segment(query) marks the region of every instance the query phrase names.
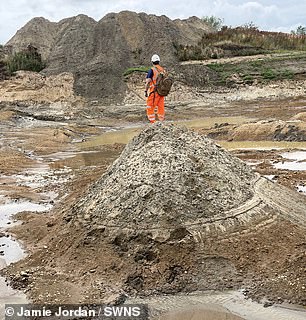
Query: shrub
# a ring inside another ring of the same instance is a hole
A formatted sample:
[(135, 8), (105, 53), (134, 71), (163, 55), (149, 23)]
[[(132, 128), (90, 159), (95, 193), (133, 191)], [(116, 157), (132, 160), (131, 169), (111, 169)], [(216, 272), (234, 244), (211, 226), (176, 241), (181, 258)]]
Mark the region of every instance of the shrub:
[(6, 62), (7, 68), (10, 74), (11, 74), (19, 70), (24, 70), (38, 72), (45, 68), (45, 64), (42, 60), (41, 56), (38, 52), (36, 48), (32, 46), (28, 46), (27, 49), (15, 53), (9, 57), (7, 58)]
[(299, 26), (298, 26), (296, 30), (292, 30), (291, 33), (291, 34), (296, 35), (306, 35), (306, 27), (301, 25)]
[(214, 16), (206, 16), (201, 19), (210, 26), (216, 31), (222, 30), (221, 29), (224, 22), (224, 19), (219, 18)]
[(149, 72), (147, 71), (151, 68), (146, 66), (145, 66), (142, 66), (138, 67), (133, 67), (129, 68), (124, 71), (123, 75), (126, 76), (134, 72), (145, 72), (143, 73)]

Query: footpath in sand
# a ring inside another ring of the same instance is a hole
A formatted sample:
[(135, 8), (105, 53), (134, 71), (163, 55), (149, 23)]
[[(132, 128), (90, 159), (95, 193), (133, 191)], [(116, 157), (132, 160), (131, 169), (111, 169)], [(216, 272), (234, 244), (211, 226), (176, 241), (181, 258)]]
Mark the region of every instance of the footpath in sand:
[[(206, 290), (216, 290), (244, 288), (247, 295), (258, 300), (264, 298), (274, 302), (287, 302), (305, 305), (305, 216), (306, 202), (304, 197), (288, 189), (273, 183), (255, 173), (244, 163), (202, 135), (171, 125), (157, 125), (146, 128), (128, 144), (120, 156), (97, 181), (76, 198), (70, 197), (50, 216), (32, 215), (25, 220), (23, 225), (15, 227), (14, 231), (20, 239), (26, 239), (32, 251), (27, 258), (7, 268), (5, 272), (14, 288), (24, 288), (35, 302), (63, 303), (123, 301), (127, 298), (167, 294), (187, 293)], [(30, 237), (29, 230), (34, 231)]]

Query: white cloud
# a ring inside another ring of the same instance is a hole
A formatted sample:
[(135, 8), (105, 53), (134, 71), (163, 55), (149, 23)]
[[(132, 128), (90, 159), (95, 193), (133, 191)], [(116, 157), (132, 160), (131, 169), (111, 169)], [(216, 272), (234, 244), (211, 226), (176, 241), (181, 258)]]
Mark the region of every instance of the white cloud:
[(16, 0), (12, 1), (0, 0), (0, 43), (4, 43), (15, 34), (16, 31), (32, 18), (38, 16), (42, 16), (52, 21), (56, 21), (82, 13), (92, 17), (96, 20), (100, 20), (103, 16), (109, 12), (118, 12), (123, 10), (127, 10), (150, 13), (160, 15), (165, 15), (171, 18), (186, 18), (194, 15), (200, 17), (213, 15), (224, 19), (226, 25), (236, 26), (253, 21), (260, 29), (290, 31), (293, 26), (306, 25), (306, 2), (295, 0), (288, 1), (282, 0), (277, 1), (273, 0), (258, 0), (254, 1), (232, 0), (183, 0), (166, 0), (145, 1), (139, 0), (69, 0), (64, 1), (60, 0)]

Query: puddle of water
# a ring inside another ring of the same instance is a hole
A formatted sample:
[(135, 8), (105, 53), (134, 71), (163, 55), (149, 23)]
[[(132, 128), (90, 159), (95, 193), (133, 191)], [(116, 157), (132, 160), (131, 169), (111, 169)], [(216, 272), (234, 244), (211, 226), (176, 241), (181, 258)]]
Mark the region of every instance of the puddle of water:
[(227, 311), (226, 309), (218, 305), (209, 304), (207, 305), (203, 304), (202, 306), (191, 308), (187, 308), (183, 310), (175, 312), (171, 312), (161, 316), (158, 320), (240, 320), (244, 319)]
[(290, 152), (285, 152), (281, 154), (282, 157), (286, 159), (294, 160), (298, 161), (302, 161), (306, 160), (306, 151), (294, 151)]
[(274, 168), (279, 169), (291, 170), (296, 171), (305, 171), (306, 169), (306, 161), (305, 163), (306, 157), (306, 151), (294, 151), (290, 152), (285, 152), (280, 155), (285, 159), (291, 160), (295, 160), (293, 161), (284, 161), (273, 164)]
[[(87, 149), (101, 145), (104, 145), (117, 143), (126, 144), (136, 135), (140, 132), (140, 130), (146, 126), (146, 124), (143, 124), (137, 127), (131, 127), (123, 129), (110, 131), (106, 132), (99, 136), (96, 136), (89, 140), (85, 142), (80, 143), (81, 149)], [(217, 123), (241, 124), (252, 119), (240, 116), (235, 117), (209, 117), (200, 119), (192, 120), (178, 121), (173, 123), (191, 128), (208, 128), (212, 127)]]
[(67, 159), (61, 160), (56, 161), (51, 164), (50, 163), (51, 168), (55, 168), (59, 169), (65, 167), (76, 169), (83, 167), (100, 166), (98, 165), (104, 164), (106, 160), (113, 159), (117, 158), (118, 154), (119, 153), (115, 151), (106, 150), (102, 151), (98, 151), (80, 152), (78, 153), (73, 157)]
[(262, 161), (250, 161), (244, 160), (244, 162), (251, 166), (256, 166), (262, 163)]
[(281, 149), (306, 149), (306, 142), (298, 142), (276, 141), (218, 141), (217, 143), (223, 147), (230, 150), (240, 149), (249, 150), (269, 150), (276, 149), (274, 150)]
[(14, 290), (9, 286), (6, 283), (4, 278), (0, 277), (0, 307), (1, 315), (4, 315), (4, 310), (5, 304), (26, 304), (30, 302), (26, 298), (25, 294), (20, 291)]
[(0, 227), (7, 227), (9, 222), (11, 222), (11, 216), (20, 212), (27, 211), (43, 212), (46, 211), (50, 210), (52, 208), (52, 204), (38, 204), (27, 201), (23, 201), (25, 202), (18, 202), (8, 203), (1, 205), (0, 206)]
[(277, 169), (281, 169), (295, 171), (305, 171), (306, 169), (306, 162), (299, 162), (293, 161), (291, 162), (278, 162), (273, 164), (273, 167)]
[(47, 160), (50, 161), (54, 161), (66, 159), (72, 157), (74, 157), (76, 153), (75, 151), (61, 151), (63, 152), (58, 152), (51, 154), (43, 156), (42, 157)]
[(212, 127), (216, 124), (228, 123), (229, 124), (241, 124), (254, 120), (254, 119), (241, 116), (236, 116), (234, 117), (210, 117), (199, 119), (193, 120), (179, 121), (178, 124), (180, 125), (184, 125), (190, 128), (201, 128), (208, 129)]
[(107, 145), (117, 143), (123, 144), (127, 144), (130, 140), (140, 132), (141, 128), (127, 128), (129, 129), (125, 129), (118, 131), (114, 131), (106, 132), (99, 136), (96, 136), (89, 140), (80, 144), (81, 149), (87, 149), (98, 146), (103, 145)]
[(25, 252), (17, 241), (11, 237), (10, 237), (2, 236), (4, 237), (0, 237), (0, 249), (1, 259), (3, 259), (2, 265), (4, 267), (9, 264), (18, 261), (26, 256)]
[[(52, 184), (58, 184), (66, 182), (67, 180), (66, 174), (72, 170), (68, 168), (62, 168), (56, 171), (51, 170), (48, 164), (46, 169), (41, 167), (35, 168), (31, 168), (26, 170), (20, 174), (15, 174), (10, 177), (15, 180), (16, 184), (23, 186), (29, 187), (34, 189), (43, 187), (48, 186), (52, 186)], [(63, 177), (59, 176), (63, 175)]]
[[(128, 299), (125, 303), (144, 303), (148, 304), (153, 319), (161, 319), (165, 320), (174, 319), (189, 320), (228, 319), (267, 320), (306, 320), (306, 311), (300, 308), (299, 310), (275, 306), (266, 308), (261, 304), (255, 302), (250, 299), (246, 299), (242, 292), (231, 291), (233, 292), (215, 292), (193, 293), (186, 295), (176, 295), (158, 296), (140, 299)], [(173, 318), (164, 317), (168, 313), (178, 316)], [(193, 318), (192, 311), (201, 309), (203, 313), (198, 311)], [(214, 314), (210, 314), (211, 318), (208, 317), (209, 315), (208, 311), (215, 311)], [(219, 310), (219, 315), (215, 312)], [(216, 309), (218, 307), (221, 309)], [(207, 313), (207, 318), (205, 313)]]
[(298, 185), (297, 188), (298, 192), (305, 193), (306, 195), (306, 186), (302, 186)]

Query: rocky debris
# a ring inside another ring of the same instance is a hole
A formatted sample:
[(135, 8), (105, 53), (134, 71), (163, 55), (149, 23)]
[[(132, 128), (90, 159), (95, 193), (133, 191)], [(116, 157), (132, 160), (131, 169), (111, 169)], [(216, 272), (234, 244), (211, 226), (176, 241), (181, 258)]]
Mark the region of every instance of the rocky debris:
[(175, 229), (170, 236), (174, 239), (184, 238), (188, 233), (181, 225), (192, 223), (201, 218), (211, 219), (216, 215), (237, 207), (253, 196), (251, 182), (257, 177), (250, 168), (244, 163), (216, 145), (210, 140), (200, 135), (172, 125), (163, 125), (157, 124), (147, 128), (129, 143), (122, 154), (104, 176), (99, 179), (90, 189), (87, 195), (73, 207), (72, 214), (76, 213), (80, 220), (93, 228), (98, 226), (142, 229), (167, 228)]

